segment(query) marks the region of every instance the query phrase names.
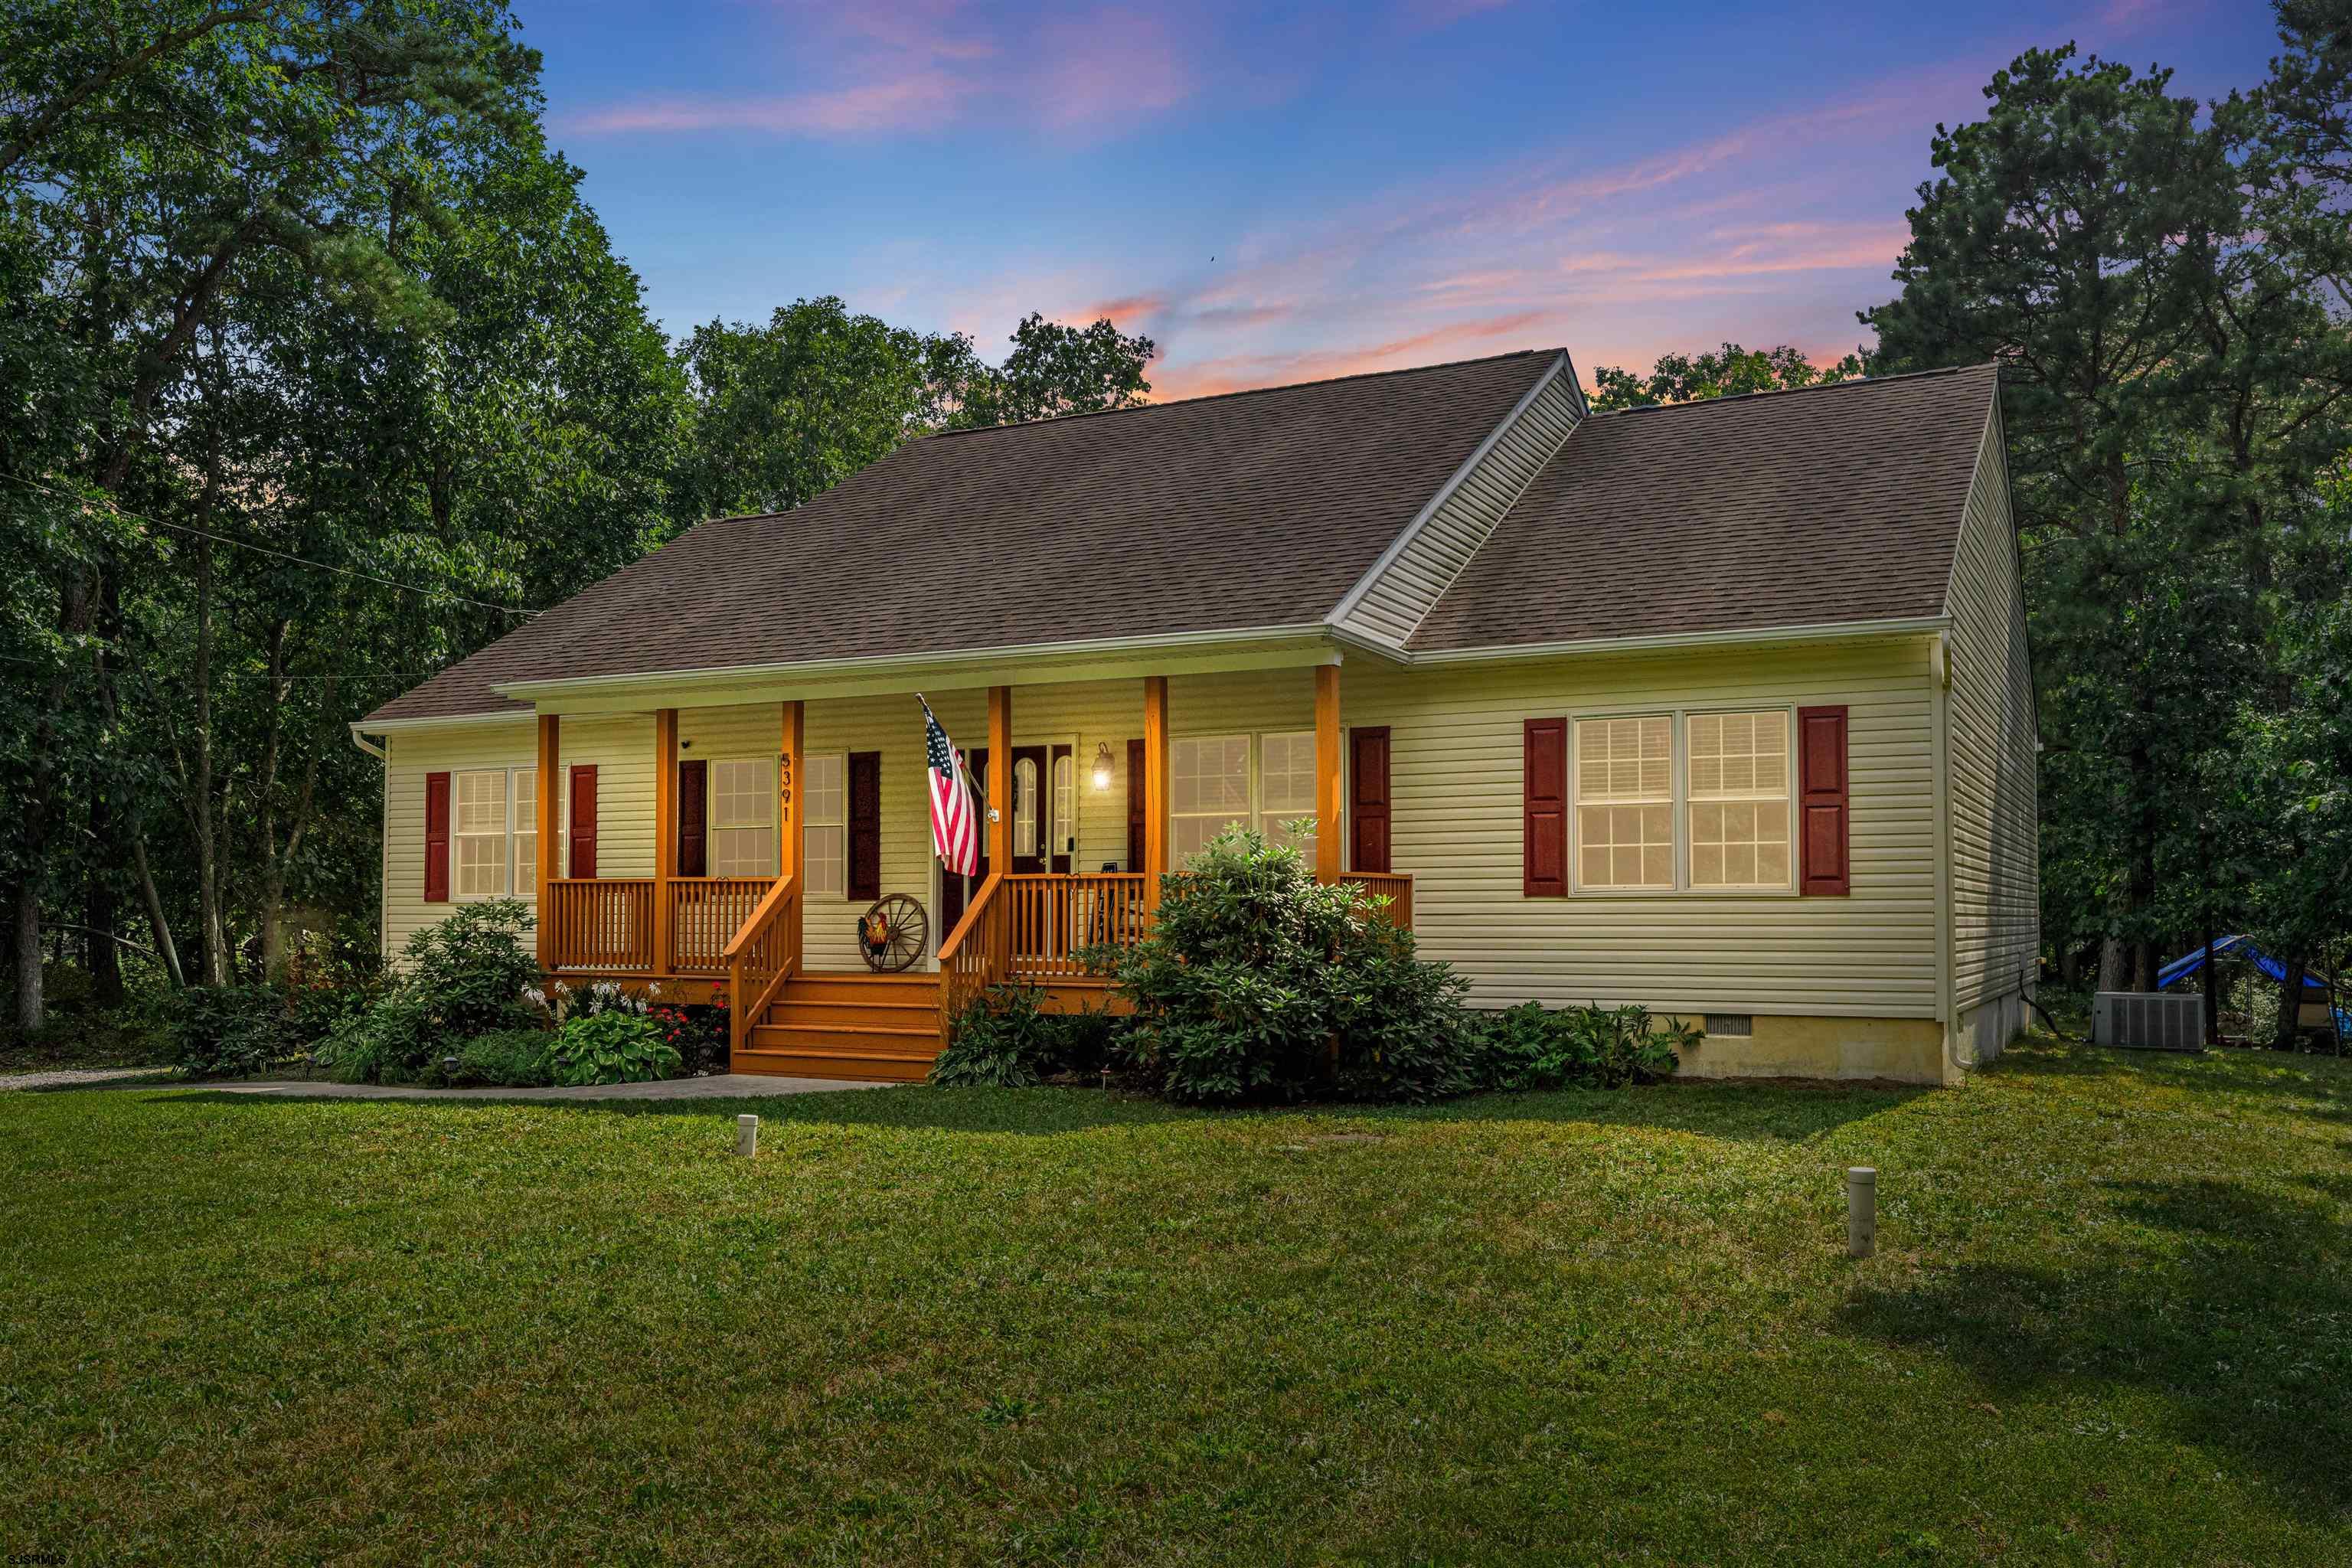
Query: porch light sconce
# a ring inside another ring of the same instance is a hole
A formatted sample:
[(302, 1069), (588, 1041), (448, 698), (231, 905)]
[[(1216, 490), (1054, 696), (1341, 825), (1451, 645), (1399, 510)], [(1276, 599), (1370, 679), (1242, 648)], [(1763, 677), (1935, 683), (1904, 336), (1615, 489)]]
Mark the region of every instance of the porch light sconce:
[(1093, 788), (1097, 792), (1108, 792), (1113, 782), (1114, 763), (1107, 741), (1098, 741), (1097, 755), (1092, 763), (1091, 775)]

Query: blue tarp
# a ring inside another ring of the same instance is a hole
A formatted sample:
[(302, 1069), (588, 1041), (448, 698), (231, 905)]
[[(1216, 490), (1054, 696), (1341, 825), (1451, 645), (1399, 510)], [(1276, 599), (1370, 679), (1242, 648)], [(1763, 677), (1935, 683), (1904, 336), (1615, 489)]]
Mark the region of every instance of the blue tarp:
[[(2220, 960), (2237, 956), (2251, 962), (2273, 981), (2284, 983), (2286, 965), (2258, 949), (2248, 936), (2241, 934), (2219, 938), (2211, 943), (2211, 955)], [(2159, 969), (2158, 989), (2168, 988), (2178, 981), (2194, 974), (2207, 963), (2208, 949), (2200, 947)], [(2328, 977), (2307, 970), (2303, 986), (2305, 1002), (2324, 1002), (2327, 999)], [(2352, 1013), (2340, 1008), (2336, 1010), (2336, 1026), (2341, 1037), (2352, 1040)]]

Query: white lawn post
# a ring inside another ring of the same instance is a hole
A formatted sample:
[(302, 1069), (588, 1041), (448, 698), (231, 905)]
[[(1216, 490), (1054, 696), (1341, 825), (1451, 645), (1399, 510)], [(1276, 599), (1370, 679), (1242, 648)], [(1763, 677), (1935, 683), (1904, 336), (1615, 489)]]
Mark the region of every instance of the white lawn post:
[(1848, 1209), (1848, 1249), (1850, 1258), (1861, 1258), (1872, 1256), (1874, 1250), (1876, 1170), (1873, 1167), (1851, 1167), (1846, 1173)]
[(738, 1135), (736, 1152), (741, 1157), (756, 1156), (760, 1119), (757, 1114), (739, 1114), (737, 1121)]

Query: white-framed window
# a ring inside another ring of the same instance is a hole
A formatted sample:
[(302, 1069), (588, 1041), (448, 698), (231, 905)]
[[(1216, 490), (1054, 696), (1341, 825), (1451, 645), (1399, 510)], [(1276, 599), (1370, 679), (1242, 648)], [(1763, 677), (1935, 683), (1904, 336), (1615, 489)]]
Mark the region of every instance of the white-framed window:
[(537, 889), (536, 846), (536, 768), (462, 770), (453, 773), (449, 886), (453, 901), (482, 901), (510, 896), (535, 900)]
[(1786, 710), (1694, 713), (1686, 717), (1690, 882), (1693, 888), (1784, 889), (1791, 885), (1790, 716)]
[(1247, 735), (1174, 738), (1170, 744), (1170, 819), (1171, 857), (1181, 866), (1228, 826), (1251, 823), (1251, 741)]
[(1316, 736), (1313, 731), (1264, 734), (1260, 739), (1260, 830), (1270, 843), (1291, 845), (1312, 862), (1320, 822), (1312, 822), (1303, 832), (1292, 833), (1291, 824), (1318, 817), (1316, 793)]
[(1579, 719), (1574, 727), (1576, 755), (1574, 773), (1577, 886), (1594, 889), (1670, 889), (1675, 886), (1672, 714)]
[(708, 870), (715, 877), (772, 877), (777, 866), (775, 829), (777, 794), (773, 760), (760, 758), (714, 760), (709, 769)]
[(845, 756), (836, 753), (813, 753), (803, 759), (802, 800), (803, 815), (803, 886), (809, 897), (845, 898)]

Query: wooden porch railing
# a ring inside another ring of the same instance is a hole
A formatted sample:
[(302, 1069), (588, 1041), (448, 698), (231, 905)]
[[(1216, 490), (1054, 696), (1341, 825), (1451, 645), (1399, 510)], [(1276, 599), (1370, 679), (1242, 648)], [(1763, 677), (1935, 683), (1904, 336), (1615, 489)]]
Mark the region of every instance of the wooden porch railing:
[(563, 879), (549, 882), (541, 918), (550, 922), (554, 966), (559, 969), (587, 969), (610, 972), (651, 971), (654, 959), (655, 882), (649, 879)]
[(750, 878), (678, 878), (668, 882), (673, 972), (682, 974), (716, 975), (727, 973), (726, 951), (730, 941), (750, 918), (776, 881), (772, 877)]
[(1008, 910), (1010, 903), (1002, 894), (1007, 878), (992, 870), (981, 885), (957, 925), (939, 947), (940, 1042), (945, 1049), (955, 1017), (987, 988), (1007, 978), (1010, 950)]
[(1071, 957), (1075, 951), (1095, 944), (1132, 946), (1144, 933), (1148, 878), (1142, 873), (1087, 873), (1083, 874), (1023, 874), (1007, 877), (1003, 896), (1008, 900), (1009, 974), (1014, 980), (1050, 982), (1083, 977), (1087, 973)]
[(1339, 881), (1358, 886), (1367, 896), (1368, 901), (1384, 899), (1389, 901), (1383, 906), (1378, 906), (1395, 925), (1410, 931), (1413, 923), (1413, 879), (1411, 874), (1349, 872), (1339, 876)]
[(793, 918), (801, 895), (799, 877), (795, 876), (775, 879), (721, 952), (721, 961), (727, 975), (731, 1054), (741, 1050), (751, 1026), (764, 1015), (799, 963), (799, 921)]

